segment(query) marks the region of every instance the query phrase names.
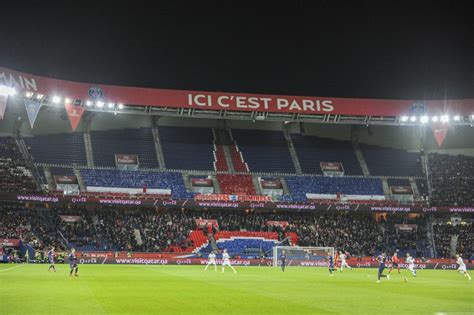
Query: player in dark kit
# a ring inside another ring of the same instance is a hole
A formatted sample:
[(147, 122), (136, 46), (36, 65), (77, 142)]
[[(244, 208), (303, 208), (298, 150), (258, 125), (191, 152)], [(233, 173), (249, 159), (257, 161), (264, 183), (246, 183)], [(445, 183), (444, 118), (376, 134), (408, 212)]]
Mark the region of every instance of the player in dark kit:
[(281, 255), (280, 257), (281, 263), (281, 267), (283, 272), (285, 271), (286, 261), (286, 254), (285, 250), (283, 250)]
[(72, 276), (73, 272), (74, 271), (75, 271), (74, 275), (77, 276), (78, 271), (77, 258), (75, 254), (75, 250), (76, 249), (72, 248), (70, 253), (68, 256), (69, 263), (70, 267), (70, 275), (68, 276)]
[(328, 268), (331, 276), (333, 276), (333, 271), (337, 270), (336, 269), (334, 265), (334, 257), (332, 255), (328, 255), (327, 259), (328, 261)]
[(48, 273), (52, 268), (54, 272), (56, 272), (55, 265), (55, 260), (54, 262), (55, 256), (54, 258), (55, 254), (54, 252), (55, 248), (53, 246), (48, 252), (48, 260), (50, 264), (49, 268), (48, 269)]
[(377, 283), (380, 283), (380, 278), (382, 277), (386, 277), (388, 281), (389, 279), (390, 281), (390, 276), (388, 275), (384, 275), (383, 272), (386, 266), (387, 259), (386, 254), (384, 251), (382, 254), (377, 257), (377, 261), (379, 262), (378, 277)]

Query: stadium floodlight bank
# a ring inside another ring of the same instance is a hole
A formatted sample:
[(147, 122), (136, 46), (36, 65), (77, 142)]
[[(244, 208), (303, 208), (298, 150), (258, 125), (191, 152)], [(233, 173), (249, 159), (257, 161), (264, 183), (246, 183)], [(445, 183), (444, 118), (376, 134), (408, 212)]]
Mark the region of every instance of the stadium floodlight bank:
[(334, 247), (315, 247), (307, 246), (309, 247), (297, 246), (273, 246), (273, 267), (281, 265), (280, 257), (284, 249), (286, 257), (286, 266), (301, 266), (305, 265), (310, 266), (327, 266), (327, 257), (331, 255), (334, 257)]

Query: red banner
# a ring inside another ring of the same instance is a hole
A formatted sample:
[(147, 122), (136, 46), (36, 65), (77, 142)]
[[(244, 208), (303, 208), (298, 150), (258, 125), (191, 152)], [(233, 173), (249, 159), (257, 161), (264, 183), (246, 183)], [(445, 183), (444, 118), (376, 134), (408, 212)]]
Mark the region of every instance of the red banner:
[(58, 184), (64, 184), (77, 185), (78, 183), (77, 177), (73, 175), (59, 175), (61, 176), (56, 175), (55, 177), (54, 175), (55, 182)]
[(210, 225), (217, 228), (219, 227), (217, 220), (213, 219), (197, 219), (195, 220), (197, 228), (205, 228), (209, 225)]
[(448, 125), (444, 123), (435, 123), (437, 124), (433, 124), (432, 127), (433, 133), (437, 142), (438, 146), (441, 147), (443, 143), (447, 133), (448, 129)]
[(198, 194), (194, 196), (194, 199), (200, 201), (237, 201), (244, 202), (248, 201), (252, 202), (261, 202), (270, 201), (272, 200), (270, 196), (254, 195), (239, 195), (219, 194)]
[(343, 171), (342, 163), (338, 162), (320, 162), (320, 166), (322, 171), (341, 172)]
[(135, 165), (139, 164), (138, 163), (138, 157), (137, 155), (121, 154), (116, 154), (115, 156), (117, 165), (118, 164)]
[(77, 222), (81, 220), (81, 218), (80, 216), (68, 215), (60, 215), (61, 220), (68, 223), (72, 223)]
[(282, 189), (282, 185), (281, 180), (275, 179), (277, 180), (261, 180), (261, 187), (264, 189)]
[(191, 180), (192, 186), (201, 187), (213, 187), (213, 183), (211, 179), (205, 178), (192, 178)]
[(390, 187), (392, 194), (413, 194), (413, 191), (411, 187), (409, 186), (390, 186)]
[(8, 95), (0, 94), (0, 120), (3, 120), (4, 114), (6, 110), (7, 103), (8, 97)]
[(441, 114), (446, 113), (464, 115), (471, 115), (474, 104), (474, 100), (428, 100), (424, 101), (414, 100), (357, 99), (324, 97), (271, 95), (233, 93), (203, 92), (184, 90), (173, 90), (115, 86), (67, 81), (47, 78), (19, 72), (0, 67), (0, 83), (14, 87), (21, 91), (29, 91), (46, 95), (60, 94), (61, 96), (84, 101), (100, 99), (106, 102), (177, 108), (191, 108), (208, 110), (253, 111), (281, 113), (324, 114), (391, 116), (398, 116), (414, 114)]
[(267, 225), (270, 226), (276, 226), (284, 228), (285, 228), (290, 224), (286, 221), (267, 221)]
[(21, 240), (19, 239), (0, 239), (0, 245), (11, 247), (19, 247), (20, 245)]
[(65, 104), (65, 108), (73, 131), (76, 129), (80, 121), (85, 110), (84, 108), (79, 106), (75, 106), (71, 104)]

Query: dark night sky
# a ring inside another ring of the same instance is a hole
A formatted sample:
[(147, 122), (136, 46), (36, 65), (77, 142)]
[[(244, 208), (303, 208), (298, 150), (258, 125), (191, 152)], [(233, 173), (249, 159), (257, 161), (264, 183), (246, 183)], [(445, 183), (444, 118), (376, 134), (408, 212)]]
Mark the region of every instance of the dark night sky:
[(189, 6), (190, 1), (175, 5), (150, 6), (152, 2), (131, 2), (126, 5), (97, 3), (66, 5), (46, 5), (44, 1), (34, 1), (27, 3), (2, 5), (0, 24), (0, 65), (21, 71), (58, 78), (97, 83), (183, 89), (325, 96), (386, 98), (474, 98), (474, 29), (473, 4), (462, 6), (461, 1), (447, 1), (442, 4), (427, 3), (414, 5), (408, 2), (393, 1), (389, 4), (349, 1), (344, 5), (336, 5), (337, 1), (322, 1), (310, 7), (301, 1), (287, 1), (284, 6), (245, 5), (243, 1)]

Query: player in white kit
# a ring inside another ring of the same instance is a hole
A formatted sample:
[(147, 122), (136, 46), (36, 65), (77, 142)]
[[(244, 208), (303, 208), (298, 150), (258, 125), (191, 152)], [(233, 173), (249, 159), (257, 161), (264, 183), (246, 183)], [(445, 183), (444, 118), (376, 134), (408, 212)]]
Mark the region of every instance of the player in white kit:
[(206, 266), (204, 270), (205, 272), (208, 269), (209, 265), (213, 264), (214, 266), (215, 271), (217, 271), (216, 256), (217, 255), (213, 252), (211, 252), (208, 257), (207, 265)]
[(415, 278), (416, 276), (415, 263), (415, 259), (408, 253), (405, 255), (407, 256), (406, 260), (405, 260), (408, 265), (408, 269), (412, 274)]
[(457, 259), (456, 262), (459, 266), (458, 271), (470, 280), (472, 279), (470, 275), (467, 273), (467, 269), (462, 257), (460, 256), (462, 255), (458, 254), (456, 256)]
[(341, 262), (340, 266), (340, 270), (339, 270), (341, 273), (344, 267), (346, 268), (350, 268), (348, 269), (352, 270), (352, 266), (351, 268), (346, 261), (347, 256), (342, 252), (340, 252), (339, 255), (339, 261)]
[(225, 270), (225, 266), (227, 266), (231, 268), (234, 272), (235, 274), (236, 272), (236, 271), (232, 265), (230, 263), (230, 258), (229, 254), (228, 254), (226, 249), (225, 248), (222, 256), (223, 260), (222, 267), (222, 272), (223, 274)]

